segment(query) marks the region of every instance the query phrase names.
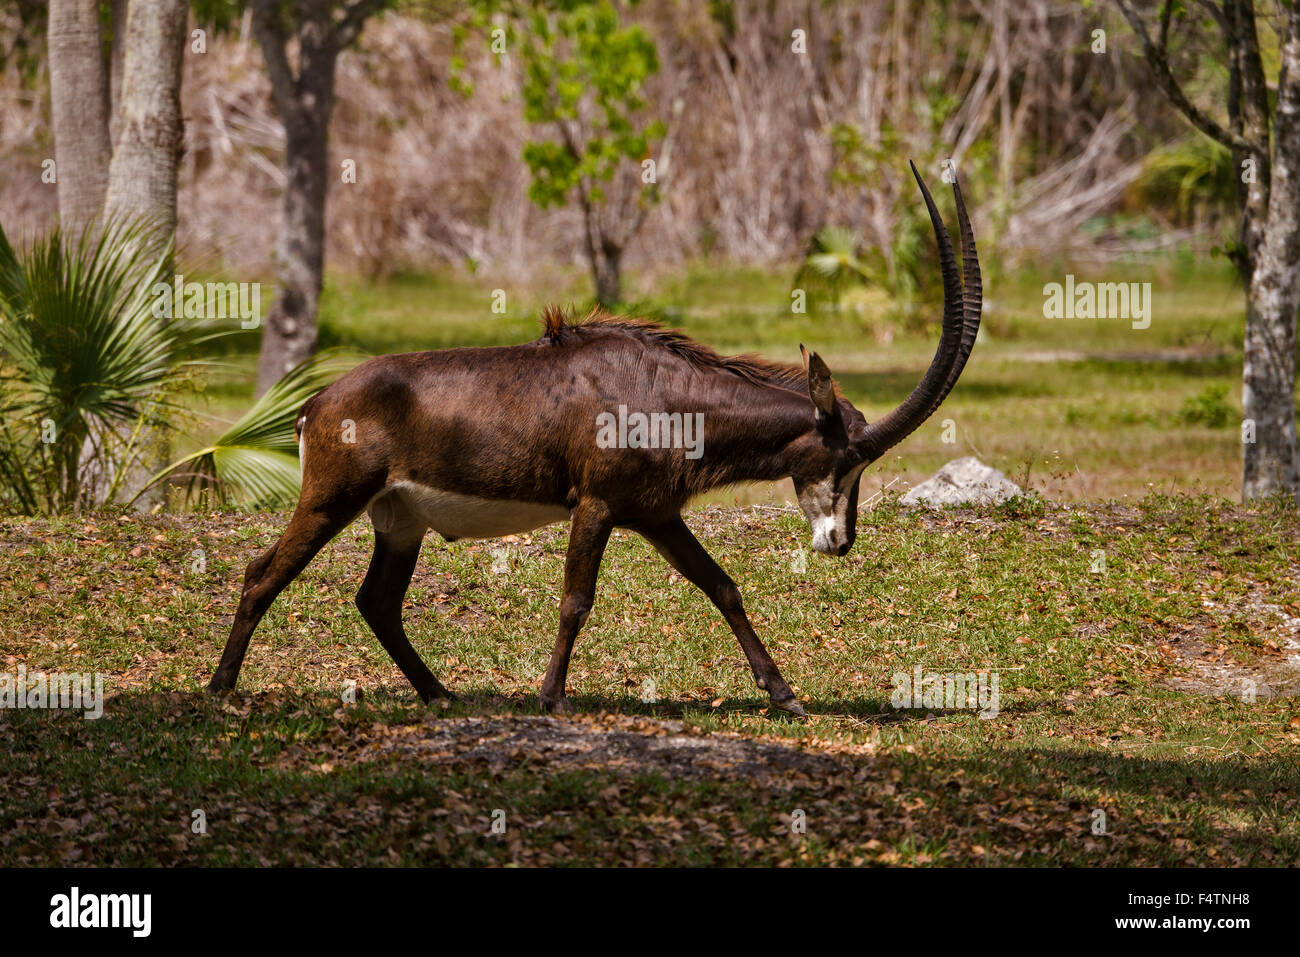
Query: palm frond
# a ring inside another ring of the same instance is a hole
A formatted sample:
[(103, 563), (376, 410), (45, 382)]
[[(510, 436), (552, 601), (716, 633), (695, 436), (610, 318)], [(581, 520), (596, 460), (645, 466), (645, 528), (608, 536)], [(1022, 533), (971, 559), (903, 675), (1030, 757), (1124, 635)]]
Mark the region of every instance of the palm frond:
[(847, 286), (854, 283), (869, 284), (874, 280), (874, 272), (859, 254), (862, 243), (860, 235), (852, 229), (826, 225), (813, 236), (809, 250), (795, 277), (795, 286), (808, 287), (812, 295), (824, 294), (837, 302)]
[(1230, 149), (1206, 137), (1194, 136), (1151, 152), (1135, 185), (1151, 203), (1173, 203), (1179, 215), (1187, 217), (1198, 203), (1220, 211), (1231, 210), (1236, 204), (1237, 174)]
[(302, 404), (358, 361), (339, 350), (327, 350), (306, 360), (287, 373), (238, 420), (209, 445), (181, 457), (151, 478), (146, 489), (171, 476), (183, 478), (188, 497), (209, 489), (218, 502), (239, 501), (250, 506), (277, 507), (294, 503), (300, 491), (300, 479), (294, 423)]

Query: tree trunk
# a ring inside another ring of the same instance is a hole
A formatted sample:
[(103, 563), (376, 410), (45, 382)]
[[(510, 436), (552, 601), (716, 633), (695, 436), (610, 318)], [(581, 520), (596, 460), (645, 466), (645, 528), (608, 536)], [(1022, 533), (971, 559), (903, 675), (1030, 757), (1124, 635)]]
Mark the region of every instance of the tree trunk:
[(112, 29), (108, 68), (109, 74), (108, 119), (110, 144), (115, 143), (118, 135), (119, 106), (122, 94), (124, 58), (128, 0), (110, 0), (110, 21)]
[(1300, 476), (1294, 399), (1295, 379), (1295, 344), (1297, 299), (1293, 272), (1279, 269), (1280, 263), (1265, 255), (1255, 269), (1247, 312), (1243, 375), (1243, 418), (1253, 424), (1253, 436), (1244, 434), (1242, 493), (1243, 501), (1286, 492), (1300, 504)]
[(622, 248), (608, 243), (602, 243), (600, 255), (592, 262), (593, 273), (596, 289), (596, 298), (600, 304), (611, 307), (616, 306), (621, 300), (621, 264)]
[[(318, 110), (299, 109), (284, 119), (286, 134), (286, 182), (283, 200), (283, 217), (277, 243), (276, 264), (279, 295), (264, 325), (257, 381), (257, 394), (262, 394), (289, 370), (313, 354), (317, 339), (316, 319), (323, 274), (325, 198), (328, 174), (327, 137), (330, 109), (328, 102)], [(329, 79), (332, 88), (333, 62), (328, 65)]]
[(147, 218), (164, 237), (175, 233), (177, 214), (177, 168), (184, 143), (180, 101), (181, 69), (184, 52), (188, 9), (187, 0), (135, 0), (129, 4), (123, 38), (122, 79), (117, 118), (117, 137), (112, 156), (105, 207), (108, 214), (132, 219)]
[(579, 184), (579, 195), (584, 221), (584, 240), (595, 287), (596, 299), (601, 306), (614, 307), (621, 299), (621, 256), (624, 248), (608, 236), (601, 221), (600, 209), (591, 198), (585, 185)]
[[(329, 0), (302, 0), (289, 6), (274, 0), (252, 0), (252, 26), (264, 56), (276, 109), (284, 125), (286, 138), (286, 180), (276, 258), (279, 295), (264, 325), (256, 391), (261, 395), (294, 366), (311, 356), (316, 344), (317, 306), (322, 285), (325, 205), (328, 176), (328, 130), (333, 104), (334, 72), (338, 53), (357, 39), (368, 17), (380, 11), (389, 0), (355, 0), (337, 6)], [(296, 40), (296, 72), (289, 56), (290, 39)], [(287, 22), (294, 22), (292, 39), (285, 29)], [(292, 7), (292, 15), (286, 19), (284, 6)]]
[(254, 5), (253, 27), (266, 62), (275, 104), (285, 129), (286, 149), (283, 212), (276, 248), (276, 271), (279, 294), (264, 324), (256, 389), (260, 396), (292, 368), (312, 355), (317, 341), (317, 310), (323, 276), (325, 206), (328, 176), (328, 130), (333, 104), (334, 73), (338, 52), (356, 39), (365, 19), (381, 5), (377, 0), (361, 0), (345, 6), (345, 18), (335, 22), (331, 3), (317, 0), (300, 4), (296, 11), (297, 69), (295, 73), (288, 56), (289, 41), (278, 6), (270, 0), (258, 0)]
[(108, 77), (103, 55), (98, 0), (51, 0), (48, 27), (48, 46), (56, 172), (60, 222), (64, 230), (78, 230), (101, 213), (107, 185), (110, 154), (108, 123)]
[(1290, 11), (1282, 49), (1275, 122), (1275, 152), (1271, 171), (1267, 219), (1253, 266), (1248, 295), (1243, 377), (1243, 417), (1254, 424), (1254, 442), (1247, 433), (1243, 448), (1243, 500), (1286, 492), (1300, 503), (1300, 458), (1298, 454), (1295, 409), (1295, 360), (1297, 307), (1300, 302), (1300, 9)]

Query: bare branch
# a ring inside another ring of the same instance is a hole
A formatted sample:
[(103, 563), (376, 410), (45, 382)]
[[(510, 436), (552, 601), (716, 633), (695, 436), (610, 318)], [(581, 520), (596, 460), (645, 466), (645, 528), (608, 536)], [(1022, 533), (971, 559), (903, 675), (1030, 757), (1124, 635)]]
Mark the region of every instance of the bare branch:
[(1144, 22), (1129, 0), (1114, 0), (1139, 39), (1146, 59), (1157, 84), (1168, 99), (1195, 127), (1206, 135), (1228, 147), (1253, 152), (1259, 151), (1262, 147), (1225, 128), (1221, 124), (1190, 102), (1173, 74), (1163, 47), (1154, 42)]
[(360, 33), (367, 19), (389, 5), (390, 0), (353, 0), (353, 3), (345, 4), (343, 17), (334, 24), (333, 33), (336, 50), (342, 50), (351, 45)]

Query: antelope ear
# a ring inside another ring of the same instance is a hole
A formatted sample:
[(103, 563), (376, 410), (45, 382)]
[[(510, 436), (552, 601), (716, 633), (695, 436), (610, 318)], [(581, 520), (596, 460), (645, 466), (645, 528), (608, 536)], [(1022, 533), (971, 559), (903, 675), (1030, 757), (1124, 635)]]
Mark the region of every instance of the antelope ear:
[(811, 399), (817, 411), (817, 419), (820, 423), (834, 416), (837, 412), (833, 381), (829, 368), (817, 353), (810, 353), (801, 343), (800, 348), (803, 359)]

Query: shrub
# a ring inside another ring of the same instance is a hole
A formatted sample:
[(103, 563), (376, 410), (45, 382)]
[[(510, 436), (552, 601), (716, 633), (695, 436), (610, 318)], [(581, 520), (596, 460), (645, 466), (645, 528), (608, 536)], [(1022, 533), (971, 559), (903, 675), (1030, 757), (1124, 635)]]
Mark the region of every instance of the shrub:
[(1220, 382), (1209, 385), (1198, 394), (1187, 399), (1179, 412), (1179, 420), (1188, 424), (1200, 424), (1213, 428), (1222, 428), (1228, 426), (1239, 417), (1237, 411), (1227, 402), (1228, 386)]

